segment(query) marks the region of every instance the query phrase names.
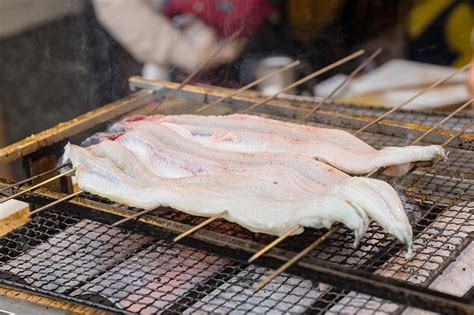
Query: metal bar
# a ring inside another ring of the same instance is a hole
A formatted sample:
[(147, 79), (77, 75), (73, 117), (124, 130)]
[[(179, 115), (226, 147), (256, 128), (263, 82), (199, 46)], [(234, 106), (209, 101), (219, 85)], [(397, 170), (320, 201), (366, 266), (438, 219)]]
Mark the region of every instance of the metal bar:
[(417, 143), (423, 139), (429, 134), (445, 123), (447, 121), (454, 116), (459, 112), (468, 107), (474, 100), (474, 99), (471, 99), (465, 103), (446, 117), (436, 124), (430, 129), (422, 135), (415, 139), (411, 144), (412, 145), (416, 144)]
[(282, 265), (269, 276), (259, 283), (257, 285), (255, 288), (255, 291), (258, 291), (266, 285), (276, 277), (282, 273), (305, 256), (311, 251), (339, 229), (338, 225), (333, 227), (323, 235), (316, 240), (310, 245), (296, 255), (292, 258)]
[(5, 164), (26, 156), (41, 149), (64, 140), (72, 136), (115, 118), (144, 105), (148, 102), (157, 98), (159, 96), (152, 90), (141, 90), (125, 98), (101, 107), (86, 113), (68, 121), (59, 124), (51, 128), (34, 135), (28, 137), (16, 143), (0, 149), (0, 164)]
[(335, 89), (320, 102), (304, 116), (302, 120), (304, 122), (316, 111), (324, 104), (330, 99), (343, 87), (347, 84), (364, 68), (376, 57), (382, 52), (382, 48), (379, 48), (373, 53), (353, 71), (349, 74), (349, 76), (344, 79)]
[(213, 106), (233, 97), (241, 93), (242, 92), (247, 90), (272, 77), (278, 74), (288, 70), (297, 66), (301, 63), (297, 60), (281, 68), (271, 72), (261, 78), (258, 79), (229, 94), (226, 96), (220, 98), (209, 104), (203, 106), (196, 110), (196, 113), (198, 113)]
[(72, 173), (77, 169), (74, 168), (65, 172), (55, 176), (44, 181), (19, 192), (9, 196), (0, 201), (0, 203), (3, 203), (7, 201), (15, 198), (24, 194), (40, 187), (46, 184), (64, 176), (68, 175)]
[(283, 93), (308, 81), (345, 63), (365, 53), (366, 52), (362, 49), (331, 64), (323, 68), (318, 70), (307, 76), (287, 86), (281, 90), (274, 94), (257, 103), (242, 111), (244, 113), (248, 112), (264, 104), (278, 96), (279, 94)]
[(220, 214), (209, 218), (196, 226), (182, 233), (173, 239), (173, 242), (177, 242), (187, 236), (192, 234), (211, 223), (216, 220), (223, 217), (223, 214)]
[(35, 215), (56, 205), (74, 198), (79, 195), (85, 192), (85, 190), (80, 190), (78, 191), (73, 193), (50, 203), (35, 210), (29, 213), (30, 216)]
[(0, 193), (6, 190), (23, 185), (24, 184), (31, 181), (49, 174), (60, 169), (70, 165), (72, 164), (68, 163), (63, 165), (62, 165), (52, 169), (36, 175), (30, 177), (10, 185), (1, 189), (0, 188)]
[(469, 63), (464, 66), (458, 69), (445, 78), (439, 80), (430, 85), (414, 95), (405, 101), (389, 110), (370, 123), (364, 126), (352, 134), (356, 135), (382, 120), (389, 115), (399, 109), (411, 102), (418, 97), (424, 94), (434, 88), (446, 82), (452, 78), (456, 75), (462, 72), (471, 67), (471, 63)]
[(279, 244), (288, 237), (292, 235), (293, 233), (302, 228), (300, 225), (296, 225), (283, 234), (260, 250), (247, 260), (248, 263), (251, 263), (266, 253), (274, 247)]

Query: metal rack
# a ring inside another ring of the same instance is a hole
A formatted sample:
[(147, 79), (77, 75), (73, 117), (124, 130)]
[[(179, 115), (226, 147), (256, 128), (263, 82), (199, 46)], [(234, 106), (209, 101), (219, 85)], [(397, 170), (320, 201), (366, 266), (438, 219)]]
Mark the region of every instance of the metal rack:
[[(86, 194), (33, 217), (29, 223), (0, 239), (0, 284), (16, 287), (114, 312), (228, 312), (235, 310), (242, 312), (366, 312), (399, 313), (409, 304), (433, 310), (455, 313), (472, 311), (472, 303), (465, 299), (443, 294), (426, 288), (472, 240), (474, 199), (474, 135), (471, 127), (449, 144), (449, 160), (416, 171), (402, 178), (385, 178), (401, 195), (414, 229), (415, 258), (407, 262), (400, 244), (373, 224), (358, 248), (352, 248), (351, 235), (341, 228), (307, 257), (255, 294), (253, 286), (266, 274), (317, 238), (324, 231), (308, 230), (303, 235), (288, 238), (251, 266), (245, 262), (247, 258), (272, 240), (271, 236), (252, 233), (238, 226), (222, 220), (215, 221), (178, 245), (172, 242), (173, 237), (205, 220), (168, 209), (160, 209), (117, 228), (109, 225), (140, 210), (114, 204), (107, 200)], [(76, 120), (74, 130), (68, 124), (35, 138), (26, 145), (4, 149), (0, 155), (7, 159), (24, 157), (38, 150), (63, 141), (77, 132), (127, 113), (147, 113), (156, 107), (152, 105), (169, 91), (177, 90), (178, 84), (131, 78), (131, 87), (141, 91), (108, 107), (114, 114), (102, 110), (99, 115), (90, 114)], [(412, 113), (407, 111), (394, 113), (404, 120), (383, 120), (358, 136), (376, 148), (391, 145), (403, 145), (422, 134), (438, 121), (432, 113)], [(318, 113), (310, 117), (310, 123), (354, 130), (379, 116), (379, 110), (325, 103)], [(227, 90), (190, 86), (184, 86), (175, 92), (178, 98), (160, 106), (162, 113), (191, 112), (205, 103), (226, 95)], [(257, 114), (282, 120), (297, 121), (315, 104), (302, 101), (289, 101), (273, 100), (258, 108)], [(472, 120), (470, 114), (461, 114), (452, 118), (443, 128), (432, 133), (423, 140), (431, 143), (442, 143)], [(261, 101), (258, 96), (248, 93), (233, 97), (227, 104), (203, 113), (231, 113)], [(36, 205), (44, 205), (65, 195), (47, 190), (39, 190), (21, 196), (23, 200)], [(0, 189), (12, 182), (4, 179), (0, 183)], [(5, 196), (14, 193), (17, 189), (5, 190)], [(184, 100), (187, 106), (177, 107), (176, 103)], [(330, 286), (319, 286), (320, 281)]]

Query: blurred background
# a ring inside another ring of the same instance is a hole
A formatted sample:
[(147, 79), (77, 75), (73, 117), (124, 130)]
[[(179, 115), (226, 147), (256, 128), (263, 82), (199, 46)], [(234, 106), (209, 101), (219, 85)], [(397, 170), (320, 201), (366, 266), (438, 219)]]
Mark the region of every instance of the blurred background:
[[(276, 1), (258, 0), (238, 1), (180, 0), (176, 1), (142, 0), (127, 1), (119, 0), (0, 0), (0, 144), (4, 146), (128, 94), (127, 79), (131, 76), (140, 74), (148, 78), (180, 81), (220, 45), (226, 45), (214, 62), (195, 78), (193, 84), (210, 84), (227, 87), (238, 87), (253, 80), (265, 72), (265, 68), (298, 59), (303, 63), (289, 78), (293, 80), (361, 48), (371, 51), (381, 47), (384, 51), (365, 71), (369, 71), (390, 60), (397, 58), (444, 66), (459, 67), (472, 60), (471, 37), (473, 13), (473, 1), (436, 0), (432, 1), (346, 1), (340, 0), (316, 1), (306, 0)], [(359, 63), (355, 62), (342, 67), (300, 87), (294, 93), (313, 96), (316, 84), (338, 73), (348, 73)]]

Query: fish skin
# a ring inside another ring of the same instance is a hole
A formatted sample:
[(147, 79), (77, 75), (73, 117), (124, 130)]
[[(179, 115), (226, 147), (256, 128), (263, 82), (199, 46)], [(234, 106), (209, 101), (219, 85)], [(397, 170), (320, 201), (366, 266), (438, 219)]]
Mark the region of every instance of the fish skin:
[[(346, 202), (331, 195), (324, 195), (312, 198), (288, 192), (286, 188), (267, 181), (244, 176), (220, 174), (203, 175), (179, 178), (162, 178), (151, 174), (146, 168), (142, 168), (133, 155), (117, 142), (105, 140), (92, 150), (69, 144), (65, 148), (76, 171), (78, 186), (88, 191), (121, 203), (150, 210), (160, 206), (168, 206), (193, 215), (210, 216), (220, 214), (225, 210), (225, 219), (243, 226), (254, 232), (259, 232), (280, 235), (296, 225), (315, 228), (328, 227), (335, 222), (341, 222), (353, 230), (359, 239), (364, 232), (364, 221), (356, 210)], [(105, 158), (105, 152), (110, 149), (114, 151), (109, 153), (109, 158)], [(96, 156), (94, 152), (102, 152)], [(103, 149), (97, 150), (100, 145)]]
[(406, 164), (421, 161), (431, 161), (437, 158), (446, 158), (443, 147), (437, 145), (423, 146), (389, 147), (377, 150), (361, 140), (347, 132), (338, 129), (322, 128), (279, 121), (251, 115), (232, 114), (224, 116), (176, 115), (135, 116), (124, 120), (113, 126), (111, 130), (127, 130), (137, 123), (145, 121), (160, 123), (166, 122), (176, 124), (184, 127), (193, 133), (198, 141), (204, 145), (222, 149), (246, 152), (282, 152), (300, 154), (318, 159), (335, 167), (347, 173), (355, 175), (363, 175), (383, 167), (392, 167), (386, 174), (392, 176), (402, 176), (408, 171)]
[[(351, 204), (363, 216), (365, 228), (369, 225), (367, 214), (388, 231), (393, 231), (392, 225), (401, 214), (403, 222), (408, 221), (402, 209), (398, 208), (401, 202), (398, 196), (391, 186), (383, 182), (377, 191), (365, 183), (359, 178), (353, 178), (323, 163), (302, 156), (290, 156), (286, 154), (251, 154), (223, 151), (205, 148), (189, 139), (185, 139), (180, 136), (186, 137), (186, 129), (183, 133), (170, 124), (141, 123), (137, 128), (126, 133), (117, 139), (139, 159), (143, 165), (153, 165), (154, 161), (163, 160), (163, 154), (174, 162), (181, 161), (178, 165), (199, 164), (192, 167), (196, 171), (186, 174), (191, 177), (198, 174), (226, 172), (262, 178), (259, 174), (273, 175), (264, 179), (272, 181), (278, 181), (285, 180), (286, 187), (297, 187), (307, 194), (316, 195), (327, 192), (324, 187), (335, 187), (333, 194)], [(411, 228), (409, 224), (404, 227), (406, 231), (394, 233), (397, 238), (404, 243), (411, 241)], [(265, 165), (279, 166), (271, 170), (265, 170), (259, 173)], [(153, 166), (150, 171), (158, 169), (163, 164), (159, 161), (159, 165)], [(374, 179), (367, 179), (368, 182), (381, 182)], [(181, 132), (178, 136), (174, 131)], [(162, 170), (158, 174), (163, 174)], [(392, 202), (387, 202), (390, 198)]]

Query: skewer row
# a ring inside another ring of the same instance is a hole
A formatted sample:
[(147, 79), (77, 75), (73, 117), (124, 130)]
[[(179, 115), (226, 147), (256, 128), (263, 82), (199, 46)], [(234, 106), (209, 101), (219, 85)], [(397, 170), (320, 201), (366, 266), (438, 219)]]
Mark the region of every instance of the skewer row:
[(325, 73), (337, 67), (358, 57), (365, 53), (365, 50), (361, 49), (361, 50), (355, 52), (343, 58), (320, 69), (287, 86), (272, 95), (257, 103), (249, 107), (242, 111), (242, 113), (246, 113), (257, 108), (258, 107), (265, 104), (279, 95), (296, 87), (302, 84), (315, 78), (320, 75)]
[[(295, 87), (363, 54), (364, 50), (360, 50), (313, 73), (289, 85), (273, 95), (247, 108), (244, 112), (247, 112), (256, 108), (275, 98), (282, 93)], [(338, 224), (323, 235), (275, 271), (267, 278), (258, 284), (255, 289), (258, 290), (262, 288), (274, 278), (296, 263), (339, 229)], [(454, 72), (447, 77), (435, 82), (404, 102), (386, 112), (353, 133), (355, 135), (359, 134), (371, 126), (379, 122), (392, 113), (401, 108), (432, 89), (448, 81), (457, 74), (469, 68), (472, 64), (468, 64)], [(372, 54), (347, 77), (346, 80), (339, 85), (325, 98), (313, 108), (303, 117), (302, 122), (306, 122), (308, 118), (333, 96), (338, 91), (347, 84), (371, 61), (382, 51), (379, 49)], [(275, 71), (255, 81), (232, 93), (198, 109), (197, 113), (218, 104), (243, 92), (276, 74), (280, 73), (298, 65), (300, 61), (296, 61), (283, 68)], [(253, 262), (290, 236), (302, 228), (298, 225), (293, 227), (249, 258), (248, 263)], [(451, 118), (471, 104), (474, 100), (473, 98), (447, 116), (411, 143), (411, 145), (416, 144), (442, 125)], [(20, 196), (25, 193), (32, 191), (46, 184), (63, 176), (70, 175), (75, 171), (75, 168), (69, 170), (3, 199), (0, 203)], [(216, 220), (223, 217), (224, 213), (211, 217), (189, 230), (177, 236), (174, 240), (176, 242), (206, 226)], [(86, 191), (80, 190), (35, 210), (30, 215), (37, 214), (55, 205), (73, 199)], [(3, 188), (0, 192), (18, 186), (45, 175), (47, 175), (66, 166), (63, 165), (56, 168), (34, 176), (12, 185)], [(131, 216), (115, 222), (112, 226), (117, 226), (140, 217), (153, 211), (153, 209), (139, 212)], [(458, 132), (445, 141), (441, 146), (444, 147), (461, 135), (474, 124), (474, 120), (467, 124)], [(175, 93), (194, 77), (199, 71), (188, 76), (178, 88), (173, 92)], [(367, 177), (372, 177), (384, 172), (382, 168), (367, 175)], [(210, 57), (199, 69), (204, 68), (211, 59)], [(416, 169), (416, 166), (409, 171), (412, 172)], [(218, 50), (211, 57), (218, 54)]]
[[(356, 135), (360, 133), (376, 123), (379, 122), (392, 113), (408, 104), (420, 96), (448, 81), (456, 75), (468, 69), (472, 63), (468, 63), (445, 78), (442, 79), (435, 82), (412, 97), (386, 112), (373, 121), (352, 133)], [(326, 233), (304, 249), (292, 259), (273, 272), (270, 276), (260, 282), (255, 288), (256, 292), (261, 289), (273, 279), (282, 273), (305, 256), (325, 239), (336, 232), (338, 228), (333, 227)], [(452, 113), (442, 120), (422, 135), (413, 141), (410, 145), (415, 144), (426, 137), (432, 132), (438, 128), (457, 113), (471, 104), (474, 100), (472, 99), (462, 105), (461, 108)], [(473, 120), (464, 127), (462, 131), (457, 133), (440, 146), (444, 147), (460, 135), (471, 126), (474, 122)], [(365, 177), (373, 177), (383, 172), (385, 169), (379, 169), (370, 173)], [(416, 170), (416, 166), (409, 170), (408, 174)], [(306, 116), (302, 119), (305, 121), (307, 117)], [(270, 248), (265, 247), (267, 252)]]
[[(255, 288), (256, 292), (262, 288), (272, 280), (282, 273), (305, 256), (312, 250), (330, 236), (335, 233), (339, 230), (340, 226), (334, 225), (330, 230), (307, 247), (295, 256), (289, 261), (276, 270), (269, 276), (260, 282)], [(465, 125), (462, 130), (458, 132), (452, 136), (445, 142), (440, 146), (444, 147), (458, 137), (464, 133), (468, 128), (474, 124), (474, 121), (472, 121)], [(379, 169), (368, 174), (366, 177), (373, 177), (383, 172), (385, 169)], [(415, 165), (406, 173), (409, 174), (416, 170), (417, 166)], [(424, 133), (421, 138), (423, 138), (430, 134), (434, 129)], [(272, 249), (265, 247), (266, 251)], [(411, 145), (416, 141), (414, 141), (409, 145)], [(472, 101), (474, 100), (470, 100), (469, 105)], [(284, 240), (282, 239), (280, 242)]]

